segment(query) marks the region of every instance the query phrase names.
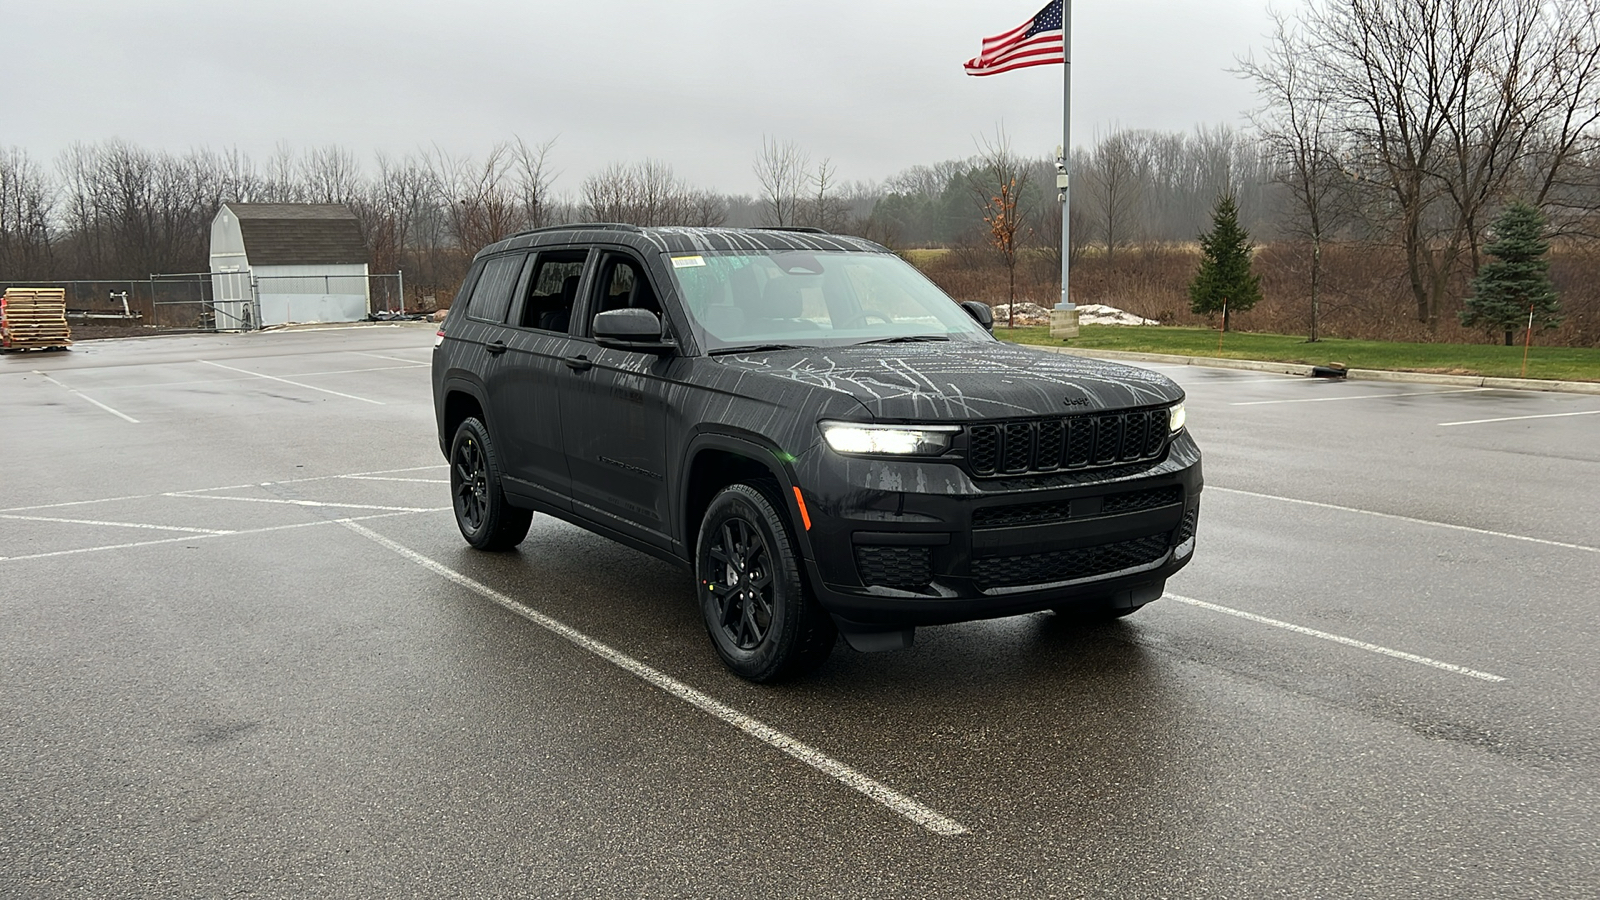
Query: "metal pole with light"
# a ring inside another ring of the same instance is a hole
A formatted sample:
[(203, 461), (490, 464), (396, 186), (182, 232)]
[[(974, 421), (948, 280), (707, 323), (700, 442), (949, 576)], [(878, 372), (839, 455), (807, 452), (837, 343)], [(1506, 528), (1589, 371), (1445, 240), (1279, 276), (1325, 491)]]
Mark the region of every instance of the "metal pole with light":
[(1070, 208), (1070, 163), (1071, 151), (1070, 128), (1071, 102), (1071, 55), (1072, 37), (1071, 14), (1072, 5), (1071, 0), (1063, 0), (1063, 141), (1057, 156), (1057, 184), (1062, 217), (1061, 240), (1061, 300), (1056, 309), (1072, 311), (1075, 307), (1070, 299), (1069, 288)]

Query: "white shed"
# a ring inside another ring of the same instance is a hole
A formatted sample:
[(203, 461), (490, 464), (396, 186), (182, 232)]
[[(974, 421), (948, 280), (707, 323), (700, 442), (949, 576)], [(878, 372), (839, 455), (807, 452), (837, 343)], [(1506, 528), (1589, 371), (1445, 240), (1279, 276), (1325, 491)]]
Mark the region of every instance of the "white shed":
[(368, 254), (355, 214), (342, 204), (279, 204), (227, 203), (223, 205), (212, 222), (210, 259), (218, 330), (237, 330), (293, 322), (347, 322), (363, 320), (370, 312)]

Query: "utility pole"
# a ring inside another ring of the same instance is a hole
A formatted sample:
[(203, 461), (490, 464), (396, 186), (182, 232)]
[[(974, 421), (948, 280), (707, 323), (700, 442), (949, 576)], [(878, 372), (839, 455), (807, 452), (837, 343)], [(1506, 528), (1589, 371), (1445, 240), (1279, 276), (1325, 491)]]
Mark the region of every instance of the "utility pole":
[(1070, 242), (1071, 120), (1071, 57), (1072, 47), (1071, 0), (1062, 0), (1063, 56), (1063, 142), (1057, 149), (1056, 161), (1058, 198), (1061, 205), (1061, 299), (1051, 312), (1050, 334), (1052, 338), (1065, 340), (1079, 336), (1079, 313), (1070, 295)]
[(1070, 185), (1071, 131), (1070, 126), (1071, 104), (1072, 0), (1063, 0), (1063, 143), (1058, 149), (1056, 165), (1057, 169), (1057, 184), (1062, 215), (1061, 244), (1061, 299), (1057, 309), (1072, 310), (1076, 307), (1070, 300), (1069, 286), (1070, 240)]

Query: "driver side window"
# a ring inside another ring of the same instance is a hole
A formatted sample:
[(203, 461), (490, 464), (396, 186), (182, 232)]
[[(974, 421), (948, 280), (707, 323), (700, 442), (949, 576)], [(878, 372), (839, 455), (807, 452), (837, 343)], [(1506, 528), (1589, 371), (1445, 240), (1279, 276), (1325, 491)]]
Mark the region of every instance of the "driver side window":
[(608, 254), (601, 266), (599, 282), (599, 301), (595, 308), (596, 313), (628, 308), (643, 309), (662, 317), (662, 309), (642, 264), (630, 257), (620, 254)]

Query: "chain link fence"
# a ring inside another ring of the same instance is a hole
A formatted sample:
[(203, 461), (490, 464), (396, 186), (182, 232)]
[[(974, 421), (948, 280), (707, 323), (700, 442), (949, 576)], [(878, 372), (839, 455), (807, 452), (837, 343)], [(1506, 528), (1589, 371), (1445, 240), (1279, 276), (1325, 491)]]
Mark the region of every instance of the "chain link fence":
[[(274, 324), (321, 321), (357, 321), (381, 314), (399, 314), (405, 310), (403, 274), (256, 277), (249, 273), (202, 273), (155, 274), (143, 279), (103, 279), (0, 281), (0, 292), (9, 287), (48, 287), (64, 289), (68, 321), (74, 326), (125, 326), (164, 331), (247, 331)], [(263, 296), (269, 307), (263, 311)]]

